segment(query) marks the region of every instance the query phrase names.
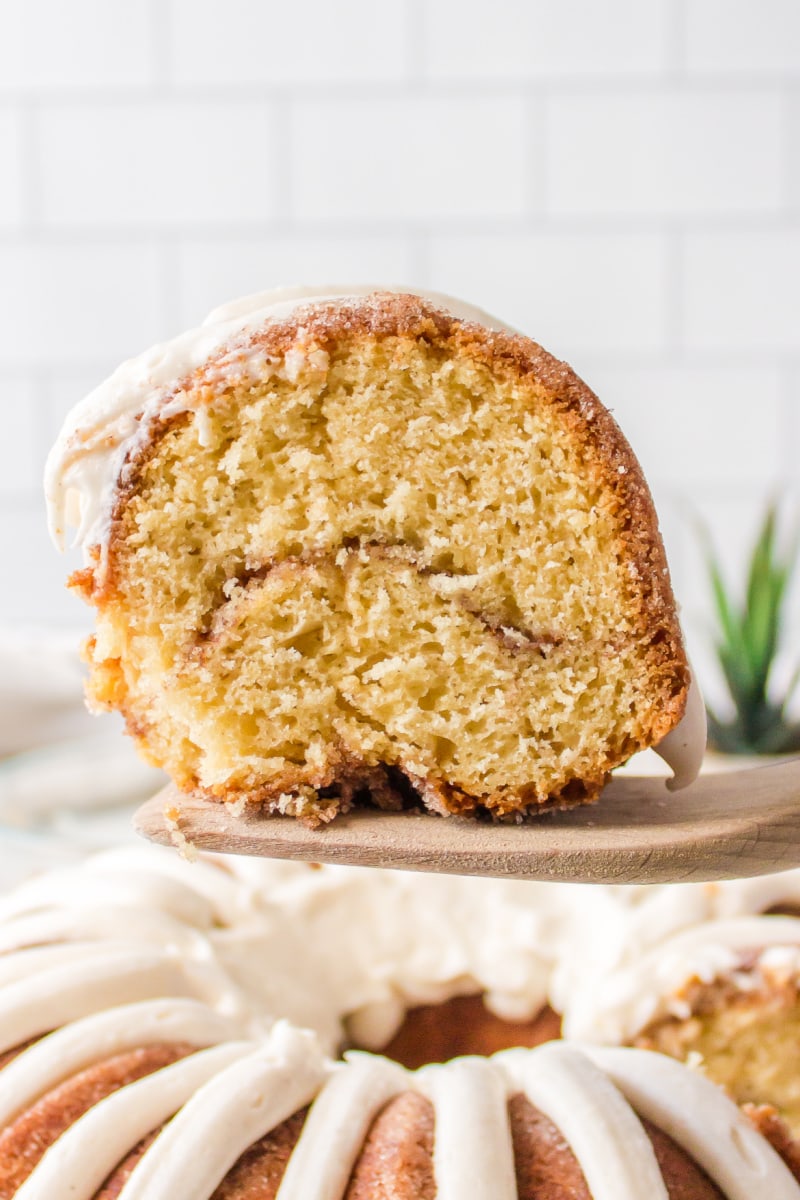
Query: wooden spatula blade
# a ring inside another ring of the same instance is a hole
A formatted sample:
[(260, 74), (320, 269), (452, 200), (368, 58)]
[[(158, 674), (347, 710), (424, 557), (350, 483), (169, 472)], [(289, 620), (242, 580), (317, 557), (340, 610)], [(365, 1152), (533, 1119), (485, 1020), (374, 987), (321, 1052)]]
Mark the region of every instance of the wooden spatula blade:
[(322, 829), (308, 829), (293, 818), (234, 813), (224, 804), (210, 802), (168, 787), (141, 808), (134, 819), (137, 830), (146, 838), (162, 844), (192, 845), (199, 849), (260, 857), (393, 868), (455, 874), (558, 881), (643, 884), (756, 876), (800, 865), (800, 758), (765, 767), (702, 777), (689, 788), (670, 794), (663, 779), (624, 777), (614, 779), (597, 804), (543, 815), (520, 825), (492, 825), (413, 812), (394, 814), (364, 808), (339, 817)]

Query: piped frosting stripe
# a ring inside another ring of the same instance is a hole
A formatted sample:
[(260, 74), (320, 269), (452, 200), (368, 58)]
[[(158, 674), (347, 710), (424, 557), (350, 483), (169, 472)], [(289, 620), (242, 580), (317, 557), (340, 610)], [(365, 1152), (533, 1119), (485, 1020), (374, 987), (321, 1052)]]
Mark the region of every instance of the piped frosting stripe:
[(752, 1200), (756, 1197), (772, 1200), (795, 1200), (800, 1189), (791, 1173), (769, 1143), (752, 1128), (736, 1106), (715, 1084), (670, 1058), (640, 1050), (591, 1048), (585, 1052), (620, 1089), (639, 1114), (651, 1121), (676, 1141), (707, 1173), (729, 1200)]
[(435, 1115), (434, 1166), (437, 1200), (460, 1200), (467, 1195), (473, 1200), (514, 1200), (517, 1194), (513, 1148), (508, 1113), (507, 1083), (503, 1074), (491, 1060), (465, 1056), (444, 1066), (432, 1066), (421, 1071), (417, 1077), (417, 1086), (433, 1103)]
[(99, 945), (90, 941), (77, 940), (73, 942), (33, 947), (21, 950), (15, 954), (0, 958), (0, 989), (5, 989), (16, 983), (27, 983), (37, 974), (44, 973), (61, 966), (80, 962), (88, 965), (92, 960), (103, 961), (109, 950), (124, 953), (128, 950), (122, 938)]
[(73, 959), (0, 990), (0, 1053), (18, 1046), (32, 1038), (95, 1012), (129, 1002), (168, 996), (191, 996), (194, 991), (180, 961), (162, 954), (140, 950), (110, 950), (84, 962), (78, 954)]
[(578, 1160), (594, 1200), (670, 1200), (651, 1144), (638, 1117), (608, 1077), (585, 1055), (573, 1047), (552, 1041), (530, 1054), (514, 1051), (499, 1055), (530, 1102), (554, 1123)]
[(166, 998), (124, 1005), (96, 1013), (58, 1029), (42, 1038), (9, 1062), (0, 1073), (0, 1129), (6, 1125), (47, 1091), (90, 1065), (123, 1052), (147, 1045), (187, 1042), (199, 1048), (235, 1038), (242, 1032), (233, 1020), (192, 999)]
[(207, 1200), (237, 1160), (252, 1144), (312, 1100), (329, 1070), (312, 1034), (293, 1029), (281, 1021), (262, 1047), (224, 1068), (198, 1090), (157, 1137), (134, 1168), (120, 1195), (120, 1200)]
[(90, 861), (83, 869), (68, 868), (46, 873), (21, 886), (0, 901), (0, 921), (5, 922), (17, 917), (28, 916), (55, 908), (68, 911), (72, 908), (98, 908), (104, 905), (127, 906), (156, 910), (159, 914), (171, 916), (189, 926), (204, 930), (210, 928), (214, 919), (213, 905), (200, 891), (164, 873), (154, 871), (143, 863), (135, 870), (120, 869), (108, 873), (97, 870)]
[[(129, 945), (140, 944), (174, 948), (180, 953), (199, 959), (209, 958), (210, 952), (207, 940), (200, 932), (168, 915), (148, 908), (123, 907), (118, 905), (104, 905), (98, 908), (57, 909), (22, 917), (0, 926), (0, 956), (41, 946), (99, 940), (124, 941)], [(0, 971), (5, 962), (0, 957)]]
[(403, 1091), (411, 1089), (413, 1077), (395, 1063), (359, 1053), (347, 1055), (346, 1064), (335, 1069), (331, 1078), (315, 1100), (280, 1185), (276, 1200), (341, 1200), (366, 1135), (374, 1118), (388, 1101)]

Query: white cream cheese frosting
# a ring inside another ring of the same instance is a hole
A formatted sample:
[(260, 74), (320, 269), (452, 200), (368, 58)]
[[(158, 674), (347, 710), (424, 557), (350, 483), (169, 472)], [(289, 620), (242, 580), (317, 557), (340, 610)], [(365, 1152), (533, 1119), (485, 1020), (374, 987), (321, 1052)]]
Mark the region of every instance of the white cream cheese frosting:
[(0, 1041), (4, 1028), (34, 1036), (54, 1027), (72, 1004), (90, 1006), (72, 1017), (91, 1016), (93, 1003), (120, 1002), (133, 974), (140, 973), (132, 1000), (148, 1000), (164, 993), (195, 999), (239, 1020), (248, 1037), (260, 1034), (275, 1013), (314, 1030), (331, 1053), (351, 1037), (372, 1049), (388, 1042), (411, 1004), (440, 1001), (465, 992), (485, 992), (491, 1009), (513, 1020), (532, 1018), (546, 1002), (549, 978), (562, 931), (563, 914), (549, 905), (549, 885), (439, 877), (332, 867), (313, 869), (304, 865), (204, 859), (190, 865), (170, 850), (138, 847), (97, 854), (78, 866), (51, 872), (21, 886), (0, 902)]
[(79, 866), (47, 874), (10, 894), (0, 905), (0, 1027), (36, 1034), (55, 1027), (57, 1014), (90, 1017), (92, 1009), (77, 1011), (91, 980), (98, 999), (124, 996), (130, 977), (138, 972), (136, 1002), (158, 998), (167, 982), (173, 996), (211, 1006), (252, 1038), (262, 1034), (276, 1014), (312, 1029), (330, 1053), (348, 1041), (377, 1050), (394, 1035), (409, 1007), (478, 992), (496, 1015), (511, 1021), (531, 1020), (548, 1001), (562, 1015), (568, 1037), (608, 1044), (629, 1040), (660, 1015), (686, 1016), (685, 986), (693, 977), (708, 983), (719, 977), (749, 987), (741, 962), (757, 951), (759, 970), (800, 979), (800, 917), (761, 915), (774, 906), (800, 903), (800, 870), (739, 882), (648, 887), (600, 887), (492, 880), (239, 859), (203, 858), (191, 865), (169, 850), (137, 846), (94, 856)]
[(719, 980), (727, 980), (743, 991), (756, 989), (769, 979), (800, 980), (800, 919), (787, 916), (750, 916), (704, 922), (657, 943), (635, 960), (590, 981), (590, 993), (582, 989), (573, 994), (565, 1012), (564, 1036), (600, 1043), (617, 1044), (631, 1041), (652, 1023), (666, 1017), (689, 1018), (692, 1010), (686, 987), (693, 982), (707, 985)]
[(564, 918), (565, 937), (548, 985), (552, 1007), (564, 1014), (564, 1030), (567, 1037), (609, 1044), (632, 1040), (654, 1021), (671, 1016), (683, 1019), (690, 1015), (686, 987), (694, 980), (707, 985), (721, 978), (744, 990), (787, 980), (800, 980), (800, 917), (771, 913), (773, 907), (800, 908), (800, 871), (794, 870), (753, 879), (700, 884), (675, 884), (656, 887), (592, 887), (589, 902), (580, 886), (562, 886), (558, 903), (572, 913)]

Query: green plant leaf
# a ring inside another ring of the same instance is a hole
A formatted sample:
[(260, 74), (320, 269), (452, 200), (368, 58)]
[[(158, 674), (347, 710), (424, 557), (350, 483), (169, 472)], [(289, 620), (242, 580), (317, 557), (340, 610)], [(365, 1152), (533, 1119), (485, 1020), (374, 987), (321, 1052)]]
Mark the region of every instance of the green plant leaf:
[(734, 710), (734, 717), (725, 723), (709, 708), (709, 740), (716, 748), (735, 753), (781, 753), (800, 748), (800, 726), (789, 723), (788, 705), (800, 682), (800, 666), (779, 700), (770, 697), (770, 679), (780, 648), (782, 619), (792, 577), (800, 556), (800, 521), (796, 525), (786, 551), (782, 553), (778, 543), (778, 509), (775, 503), (769, 505), (751, 551), (746, 571), (743, 600), (739, 606), (733, 601), (707, 529), (699, 524), (718, 629), (715, 648), (718, 661)]
[(768, 573), (774, 561), (774, 556), (776, 513), (774, 504), (769, 505), (762, 525), (757, 536), (751, 555), (746, 594), (746, 610), (753, 608), (753, 589), (758, 587), (764, 574)]

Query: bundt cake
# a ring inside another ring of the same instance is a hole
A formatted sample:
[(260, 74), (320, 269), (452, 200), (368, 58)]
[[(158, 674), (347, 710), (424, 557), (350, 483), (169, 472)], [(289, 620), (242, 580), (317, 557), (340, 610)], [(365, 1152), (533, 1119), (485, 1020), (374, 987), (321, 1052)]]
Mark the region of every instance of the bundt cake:
[[(14, 1047), (0, 1066), (0, 1197), (4, 1200), (51, 1200), (58, 1195), (80, 1200), (281, 1200), (327, 1197), (333, 1200), (426, 1200), (430, 1198), (593, 1200), (748, 1200), (768, 1193), (772, 1200), (799, 1200), (800, 1188), (790, 1168), (715, 1085), (667, 1057), (640, 1050), (579, 1049), (556, 1041), (533, 1050), (510, 1050), (488, 1059), (470, 1056), (412, 1073), (386, 1058), (352, 1051), (338, 1064), (324, 1058), (312, 1035), (280, 1022), (258, 1043), (225, 1035), (206, 1010), (180, 1011), (181, 1001), (165, 999), (157, 1006), (129, 1005), (107, 1011), (91, 1022), (73, 1022), (28, 1045)], [(795, 1145), (785, 1138), (788, 1162)]]
[[(472, 880), (407, 879), (401, 873), (203, 859), (190, 865), (164, 850), (116, 850), (28, 882), (0, 901), (0, 1200), (137, 1200), (259, 1200), (317, 1196), (353, 1200), (424, 1200), (428, 1197), (522, 1197), (534, 1200), (752, 1199), (799, 1200), (800, 1148), (774, 1105), (751, 1107), (745, 1116), (703, 1072), (650, 1050), (557, 1042), (558, 1019), (541, 1005), (544, 946), (524, 954), (526, 938), (559, 945), (564, 957), (581, 952), (568, 933), (584, 895), (584, 913), (595, 903), (587, 890)], [(336, 1063), (314, 1033), (273, 1018), (290, 1013), (314, 1022), (330, 1050), (338, 1049), (348, 1013), (374, 1036), (416, 994), (445, 1001), (412, 1009), (386, 1049), (407, 1062), (423, 1064), (462, 1048), (469, 1056), (411, 1071), (386, 1056), (350, 1050)], [(448, 894), (458, 911), (449, 920), (452, 953), (446, 965), (446, 918), (427, 927), (418, 915)], [(477, 993), (495, 986), (493, 1002), (521, 1015), (526, 990), (536, 1015), (510, 1023), (487, 1011)], [(755, 892), (728, 894), (724, 885), (706, 896), (720, 910), (752, 905)], [(353, 916), (369, 906), (397, 914), (397, 924), (353, 926)], [(389, 948), (401, 919), (413, 922), (415, 937)], [(780, 916), (719, 918), (717, 924), (751, 921), (796, 921)], [(518, 1040), (545, 1044), (476, 1056)], [(496, 941), (489, 959), (477, 953), (491, 927)], [(643, 906), (619, 899), (620, 912)]]
[(88, 643), (90, 701), (97, 709), (119, 709), (145, 757), (166, 769), (181, 789), (322, 823), (356, 803), (395, 808), (417, 804), (441, 813), (505, 817), (596, 798), (611, 770), (640, 748), (661, 743), (684, 783), (694, 775), (702, 752), (701, 706), (693, 705), (692, 729), (674, 733), (686, 709), (690, 680), (653, 504), (639, 466), (610, 414), (568, 366), (487, 316), (451, 300), (357, 288), (344, 296), (291, 291), (257, 296), (213, 313), (205, 325), (124, 365), (71, 413), (47, 464), (47, 490), (54, 536), (74, 522), (88, 562), (70, 583), (97, 611), (96, 635)]

